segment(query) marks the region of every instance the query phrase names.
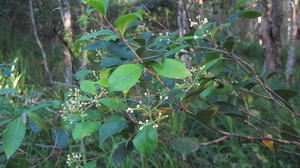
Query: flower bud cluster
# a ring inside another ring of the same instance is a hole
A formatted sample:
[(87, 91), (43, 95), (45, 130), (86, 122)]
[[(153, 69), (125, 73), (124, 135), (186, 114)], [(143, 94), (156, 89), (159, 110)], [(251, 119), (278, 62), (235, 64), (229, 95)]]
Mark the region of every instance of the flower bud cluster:
[(92, 98), (87, 100), (83, 99), (83, 95), (80, 94), (80, 90), (76, 88), (74, 89), (70, 89), (68, 95), (67, 94), (68, 98), (67, 100), (63, 105), (62, 103), (62, 108), (60, 111), (61, 117), (64, 119), (62, 120), (69, 121), (71, 125), (72, 124), (73, 120), (69, 118), (70, 114), (73, 115), (75, 115), (81, 117), (84, 121), (84, 118), (88, 115), (84, 112), (92, 106), (99, 107), (101, 106), (101, 104), (99, 100), (102, 96), (106, 94), (107, 93), (103, 90), (101, 90), (101, 93), (97, 95), (96, 95)]
[(71, 153), (73, 154), (69, 154), (67, 155), (67, 159), (66, 163), (68, 167), (80, 168), (84, 167), (82, 165), (82, 155), (79, 153)]

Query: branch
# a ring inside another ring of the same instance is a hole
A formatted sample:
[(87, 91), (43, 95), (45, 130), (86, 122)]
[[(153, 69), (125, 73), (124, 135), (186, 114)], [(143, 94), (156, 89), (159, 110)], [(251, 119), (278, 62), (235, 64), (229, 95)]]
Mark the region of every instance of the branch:
[(29, 6), (30, 18), (32, 25), (34, 36), (39, 47), (43, 58), (43, 62), (45, 70), (49, 78), (50, 82), (51, 83), (53, 79), (50, 72), (47, 59), (46, 53), (42, 44), (39, 37), (37, 32), (35, 19), (34, 17), (34, 13), (33, 9), (32, 0), (29, 0)]

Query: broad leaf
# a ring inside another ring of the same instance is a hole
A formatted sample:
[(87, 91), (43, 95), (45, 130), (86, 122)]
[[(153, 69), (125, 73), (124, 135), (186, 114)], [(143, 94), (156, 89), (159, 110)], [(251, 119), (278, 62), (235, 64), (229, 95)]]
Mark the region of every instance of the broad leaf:
[(190, 74), (189, 70), (180, 62), (174, 59), (166, 58), (165, 58), (162, 63), (163, 64), (156, 63), (152, 63), (151, 65), (154, 70), (160, 75), (167, 78), (184, 78), (189, 76)]
[(171, 49), (171, 50), (164, 54), (164, 57), (166, 57), (176, 54), (178, 52), (179, 52), (184, 49), (188, 47), (190, 45), (181, 45), (183, 46), (179, 46), (175, 48)]
[(78, 141), (82, 139), (86, 136), (90, 136), (91, 135), (100, 127), (101, 123), (97, 121), (88, 121), (86, 122), (81, 122), (75, 125), (75, 126), (72, 131), (72, 135), (74, 140)]
[(117, 167), (121, 167), (121, 165), (124, 159), (132, 152), (133, 148), (133, 147), (132, 143), (124, 143), (119, 145), (118, 145), (117, 149), (113, 152), (112, 158), (114, 163), (115, 163)]
[(68, 132), (60, 128), (54, 128), (52, 131), (51, 138), (58, 147), (63, 148), (67, 148), (69, 145), (69, 136)]
[(139, 10), (138, 12), (125, 15), (120, 17), (115, 20), (115, 24), (117, 28), (123, 37), (124, 33), (125, 35), (126, 30), (131, 23), (135, 20), (139, 18), (142, 19), (142, 14), (144, 14), (144, 11), (143, 10)]
[(97, 31), (86, 35), (84, 35), (78, 40), (86, 40), (94, 38), (100, 36), (111, 36), (115, 37), (116, 40), (118, 37), (118, 36), (111, 31), (109, 30), (99, 30), (101, 31)]
[(198, 120), (204, 123), (206, 123), (210, 121), (218, 112), (219, 110), (219, 106), (211, 106), (207, 108), (207, 109), (199, 111), (198, 112), (196, 116)]
[(108, 46), (109, 42), (102, 40), (97, 40), (94, 42), (90, 43), (83, 48), (83, 50), (94, 50), (106, 48)]
[(146, 126), (141, 130), (138, 131), (138, 133), (133, 140), (133, 144), (136, 149), (140, 152), (145, 155), (148, 155), (152, 153), (156, 148), (158, 144), (158, 137), (157, 128), (154, 128), (152, 124), (147, 126)]
[(27, 114), (29, 118), (30, 118), (38, 124), (38, 126), (48, 133), (48, 128), (42, 117), (38, 114), (33, 112), (28, 112), (25, 114)]
[(86, 75), (93, 73), (93, 71), (92, 70), (88, 70), (84, 69), (85, 70), (81, 70), (75, 73), (75, 76), (76, 80), (80, 80), (84, 78)]
[(109, 78), (108, 80), (109, 84), (109, 89), (111, 92), (115, 91), (119, 91), (126, 90), (130, 88), (136, 84), (139, 80), (140, 76), (141, 76), (144, 69), (144, 66), (141, 64), (125, 64), (120, 66), (115, 70), (113, 72)]
[(106, 57), (108, 58), (104, 58), (101, 63), (100, 66), (101, 68), (105, 68), (114, 66), (122, 64), (122, 60), (118, 57)]
[(85, 92), (87, 93), (94, 94), (94, 96), (97, 92), (97, 89), (95, 85), (95, 82), (88, 80), (84, 80), (80, 82), (80, 89)]
[(127, 106), (121, 99), (117, 98), (110, 98), (106, 97), (106, 98), (99, 99), (101, 100), (99, 101), (111, 110), (114, 110), (125, 111), (127, 107)]
[(12, 154), (16, 152), (24, 138), (26, 130), (26, 126), (22, 119), (22, 117), (18, 117), (18, 118), (9, 123), (5, 130), (4, 129), (3, 138), (3, 145), (4, 151), (6, 154), (7, 158), (9, 158), (13, 155)]
[(99, 143), (101, 149), (103, 146), (104, 141), (108, 138), (118, 133), (124, 129), (127, 128), (127, 121), (119, 120), (111, 120), (113, 121), (109, 121), (105, 122), (100, 128), (99, 131)]
[(182, 153), (183, 159), (186, 159), (187, 155), (198, 150), (200, 147), (198, 140), (194, 138), (180, 138), (170, 141), (170, 143), (171, 147), (178, 152)]
[(87, 0), (89, 1), (85, 2), (93, 7), (103, 15), (105, 16), (109, 5), (109, 0)]
[(294, 91), (289, 89), (276, 89), (278, 90), (274, 90), (274, 92), (284, 99), (286, 101), (287, 101), (297, 95), (297, 92)]
[(253, 19), (257, 18), (261, 16), (261, 13), (257, 11), (253, 10), (247, 10), (243, 12), (241, 16), (249, 19)]

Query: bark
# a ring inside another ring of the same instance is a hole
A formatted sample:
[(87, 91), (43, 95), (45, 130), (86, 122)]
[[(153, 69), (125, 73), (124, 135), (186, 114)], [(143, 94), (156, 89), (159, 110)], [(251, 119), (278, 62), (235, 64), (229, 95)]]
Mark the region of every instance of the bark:
[[(186, 5), (184, 1), (185, 0), (178, 0), (178, 5), (177, 20), (179, 36), (181, 37), (185, 35), (189, 30), (190, 27), (188, 14), (186, 9)], [(181, 59), (187, 68), (190, 69), (191, 65), (191, 60), (189, 55), (185, 54), (181, 56)]]
[(32, 2), (32, 0), (29, 0), (29, 8), (30, 18), (32, 26), (34, 36), (39, 47), (42, 55), (44, 68), (49, 78), (50, 82), (51, 84), (52, 82), (52, 76), (50, 72), (48, 64), (47, 57), (45, 50), (41, 42), (37, 31), (35, 18)]
[(290, 41), (290, 45), (288, 51), (288, 56), (287, 60), (285, 73), (286, 83), (288, 87), (291, 87), (291, 80), (293, 69), (295, 63), (296, 57), (296, 42), (298, 26), (297, 25), (297, 16), (298, 0), (289, 0), (290, 4), (290, 9), (292, 9), (288, 11), (291, 11), (290, 16), (290, 34), (289, 32), (290, 38), (289, 36)]
[(179, 36), (181, 37), (189, 31), (189, 25), (188, 14), (186, 10), (186, 8), (184, 0), (178, 0), (178, 11), (177, 20), (179, 32)]
[(280, 38), (282, 26), (282, 2), (279, 0), (263, 0), (261, 1), (262, 19), (262, 26), (261, 24), (262, 31), (263, 43), (265, 50), (265, 58), (263, 70), (264, 73), (278, 72), (278, 71), (282, 64), (280, 52), (281, 46), (281, 38)]
[[(62, 18), (64, 28), (66, 33), (66, 37), (65, 38), (69, 45), (72, 41), (73, 32), (72, 25), (72, 21), (71, 8), (69, 0), (59, 0), (59, 3), (61, 7), (61, 20)], [(65, 73), (65, 83), (71, 85), (72, 83), (73, 70), (72, 69), (72, 54), (68, 48), (66, 46), (64, 49), (64, 55)]]

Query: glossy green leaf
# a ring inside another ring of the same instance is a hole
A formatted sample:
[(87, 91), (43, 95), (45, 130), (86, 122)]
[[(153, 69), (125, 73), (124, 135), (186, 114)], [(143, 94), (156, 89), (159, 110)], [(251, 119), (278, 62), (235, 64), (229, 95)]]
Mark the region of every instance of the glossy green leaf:
[(84, 80), (80, 82), (80, 89), (85, 92), (87, 93), (94, 94), (94, 96), (97, 92), (97, 89), (95, 85), (95, 82), (88, 80)]
[(243, 12), (241, 16), (249, 19), (253, 19), (257, 18), (261, 16), (261, 13), (257, 11), (253, 10), (247, 10)]
[(135, 20), (139, 18), (142, 19), (142, 14), (144, 14), (144, 11), (143, 10), (139, 10), (138, 12), (125, 15), (120, 17), (115, 20), (115, 24), (117, 28), (123, 37), (124, 33), (125, 35), (126, 30), (131, 23)]
[(81, 122), (76, 124), (72, 131), (72, 135), (74, 140), (78, 141), (82, 139), (86, 136), (90, 136), (91, 135), (100, 127), (101, 123), (102, 122), (94, 121), (88, 121), (86, 122)]
[(109, 98), (108, 97), (100, 99), (100, 102), (110, 109), (112, 110), (125, 111), (127, 107), (127, 106), (121, 99), (117, 98)]
[(84, 69), (85, 70), (81, 70), (77, 72), (76, 72), (74, 76), (75, 76), (76, 80), (81, 80), (82, 79), (87, 75), (93, 73), (93, 71), (92, 70), (88, 70)]
[(48, 133), (49, 130), (44, 120), (39, 114), (32, 112), (28, 112), (25, 114), (27, 114), (29, 118), (30, 118), (38, 124), (40, 128), (41, 128)]
[(148, 155), (155, 151), (156, 148), (158, 144), (158, 137), (157, 128), (154, 128), (152, 124), (147, 126), (146, 126), (141, 130), (139, 130), (137, 134), (133, 140), (133, 144), (136, 149), (140, 152), (145, 155)]
[(111, 120), (113, 121), (108, 121), (103, 124), (100, 128), (99, 131), (99, 143), (101, 149), (103, 146), (104, 141), (108, 138), (120, 132), (124, 129), (127, 128), (127, 121), (119, 120)]
[(9, 158), (16, 152), (24, 138), (26, 130), (26, 126), (22, 119), (22, 117), (18, 117), (18, 118), (9, 123), (3, 133), (3, 143), (4, 151), (8, 159)]
[(184, 78), (189, 76), (190, 74), (189, 70), (179, 61), (175, 60), (176, 59), (165, 58), (162, 63), (163, 64), (156, 63), (152, 63), (151, 65), (154, 70), (160, 75), (167, 78)]
[(194, 138), (180, 138), (170, 141), (170, 143), (171, 147), (178, 152), (182, 153), (183, 159), (186, 159), (187, 155), (198, 150), (200, 147), (198, 140)]
[(101, 70), (99, 74), (100, 75), (100, 79), (108, 79), (111, 71), (111, 68), (105, 68)]
[(109, 0), (87, 0), (89, 1), (85, 2), (93, 7), (99, 12), (103, 15), (105, 16), (109, 5)]
[(115, 70), (113, 72), (109, 78), (108, 80), (109, 84), (109, 89), (111, 92), (115, 91), (119, 91), (126, 90), (130, 88), (136, 84), (139, 80), (140, 76), (141, 76), (144, 69), (144, 66), (141, 64), (125, 64), (120, 66)]

